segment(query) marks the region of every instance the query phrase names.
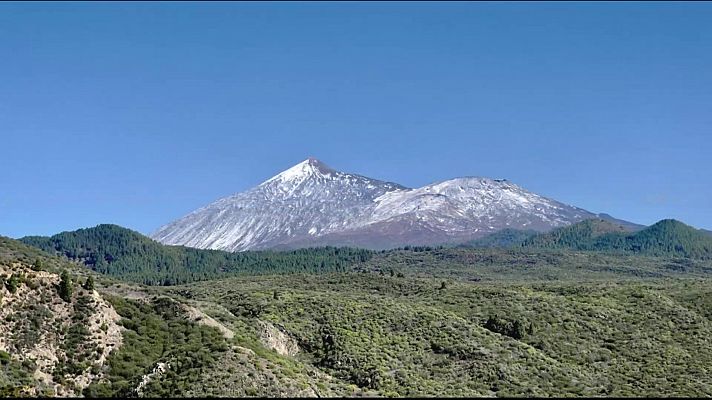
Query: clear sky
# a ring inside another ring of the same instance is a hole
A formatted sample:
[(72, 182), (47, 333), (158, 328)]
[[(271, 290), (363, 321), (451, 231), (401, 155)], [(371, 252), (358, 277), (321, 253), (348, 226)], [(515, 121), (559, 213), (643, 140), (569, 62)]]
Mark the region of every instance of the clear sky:
[(593, 211), (644, 224), (672, 217), (697, 227), (712, 229), (712, 3), (463, 3), (108, 3), (0, 3), (0, 234), (15, 237), (32, 234), (44, 235), (112, 222), (146, 233), (220, 197), (247, 189), (312, 155), (334, 168), (415, 187), (448, 178), (471, 175), (508, 179), (531, 191)]

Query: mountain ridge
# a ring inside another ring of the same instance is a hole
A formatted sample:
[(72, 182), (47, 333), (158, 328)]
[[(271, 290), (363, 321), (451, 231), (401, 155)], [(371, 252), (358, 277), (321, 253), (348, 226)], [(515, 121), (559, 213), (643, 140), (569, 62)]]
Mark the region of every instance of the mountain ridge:
[(285, 252), (265, 251), (251, 251), (235, 253), (218, 250), (198, 249), (182, 246), (164, 245), (135, 231), (114, 224), (101, 224), (94, 227), (62, 232), (50, 237), (40, 236), (29, 236), (21, 238), (17, 241), (41, 250), (46, 254), (59, 255), (72, 261), (80, 263), (96, 272), (130, 281), (151, 285), (163, 285), (178, 284), (224, 276), (251, 274), (344, 270), (350, 264), (368, 259), (371, 255), (371, 251), (360, 249), (336, 248), (304, 249)]
[(522, 242), (521, 246), (527, 248), (543, 248), (581, 250), (617, 251), (637, 253), (658, 256), (673, 255), (689, 258), (712, 259), (712, 238), (702, 230), (696, 229), (679, 221), (672, 219), (663, 219), (644, 229), (632, 232), (628, 231), (623, 226), (614, 224), (608, 221), (592, 219), (530, 237)]
[(255, 250), (275, 248), (288, 249), (329, 245), (338, 246), (348, 245), (378, 250), (410, 245), (456, 244), (506, 228), (545, 231), (601, 215), (533, 193), (507, 180), (473, 176), (460, 177), (436, 182), (417, 188), (410, 188), (396, 183), (339, 171), (314, 158), (308, 158), (248, 190), (221, 198), (161, 227), (148, 236), (164, 244), (233, 251)]

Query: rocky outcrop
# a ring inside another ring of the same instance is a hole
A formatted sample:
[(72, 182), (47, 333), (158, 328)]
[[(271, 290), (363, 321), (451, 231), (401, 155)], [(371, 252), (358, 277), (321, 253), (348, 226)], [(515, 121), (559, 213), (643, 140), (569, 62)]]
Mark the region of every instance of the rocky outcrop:
[(0, 322), (0, 350), (9, 354), (12, 359), (33, 367), (32, 375), (36, 382), (37, 395), (66, 396), (77, 396), (93, 380), (102, 378), (100, 371), (110, 353), (122, 344), (122, 328), (117, 323), (121, 318), (109, 303), (104, 300), (96, 290), (84, 290), (79, 284), (74, 283), (74, 291), (69, 301), (62, 300), (58, 293), (60, 278), (57, 274), (45, 271), (36, 271), (30, 266), (18, 262), (0, 265)]

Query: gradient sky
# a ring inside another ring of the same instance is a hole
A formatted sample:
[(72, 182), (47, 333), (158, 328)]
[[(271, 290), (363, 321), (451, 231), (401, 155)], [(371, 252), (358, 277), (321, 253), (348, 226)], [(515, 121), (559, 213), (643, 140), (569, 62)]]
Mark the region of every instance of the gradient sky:
[(320, 3), (0, 3), (0, 234), (8, 236), (44, 235), (111, 222), (146, 233), (220, 197), (247, 189), (312, 155), (334, 168), (415, 187), (449, 178), (468, 175), (506, 178), (531, 191), (593, 211), (648, 225), (662, 218), (676, 218), (697, 227), (712, 228), (712, 3)]

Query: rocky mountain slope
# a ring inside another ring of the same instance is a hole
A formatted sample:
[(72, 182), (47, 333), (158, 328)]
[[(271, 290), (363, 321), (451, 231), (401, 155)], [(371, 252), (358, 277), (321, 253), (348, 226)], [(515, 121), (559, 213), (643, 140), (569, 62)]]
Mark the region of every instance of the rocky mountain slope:
[[(119, 282), (89, 273), (84, 267), (50, 255), (15, 240), (0, 236), (0, 369), (0, 397), (109, 397), (262, 396), (304, 397), (345, 395), (352, 392), (369, 393), (359, 388), (352, 391), (346, 382), (335, 380), (316, 368), (290, 359), (298, 351), (295, 342), (278, 327), (266, 321), (254, 320), (254, 338), (236, 337), (235, 332), (203, 311), (204, 304), (175, 300), (149, 288)], [(73, 283), (69, 292), (63, 291), (61, 271), (66, 271)], [(83, 285), (88, 275), (96, 278), (96, 290)]]
[(110, 352), (122, 344), (121, 328), (117, 323), (120, 318), (114, 309), (92, 288), (84, 288), (75, 281), (71, 293), (62, 295), (60, 274), (45, 270), (41, 257), (29, 263), (16, 255), (33, 252), (24, 251), (19, 243), (3, 239), (0, 243), (0, 337), (0, 362), (3, 366), (0, 370), (0, 396), (79, 396), (92, 380), (102, 380), (101, 368), (105, 365)]
[(160, 228), (151, 237), (165, 244), (234, 251), (273, 248), (281, 249), (330, 245), (345, 245), (381, 249), (413, 244), (438, 244), (467, 241), (505, 228), (545, 231), (597, 216), (591, 212), (555, 201), (528, 191), (506, 180), (471, 177), (457, 178), (412, 189), (393, 183), (337, 171), (315, 159), (310, 158), (271, 178), (254, 188), (216, 201)]

